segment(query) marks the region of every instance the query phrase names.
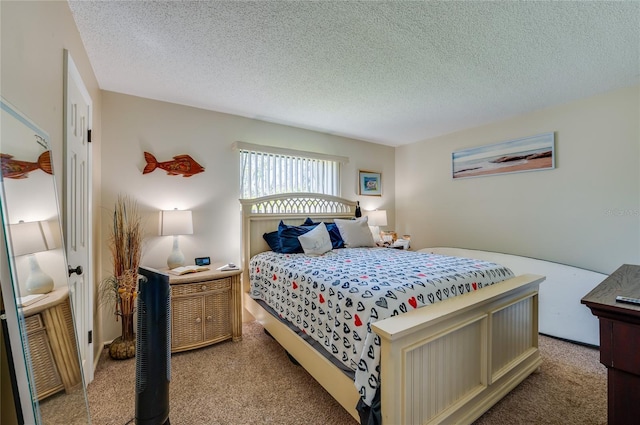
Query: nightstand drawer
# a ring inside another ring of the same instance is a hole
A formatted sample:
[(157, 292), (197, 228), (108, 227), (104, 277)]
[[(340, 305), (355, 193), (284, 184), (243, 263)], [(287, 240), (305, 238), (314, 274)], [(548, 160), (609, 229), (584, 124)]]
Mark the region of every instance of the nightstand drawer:
[(171, 285), (172, 296), (187, 296), (211, 291), (230, 290), (231, 286), (231, 278), (224, 278), (211, 281), (193, 283), (189, 284), (175, 285)]

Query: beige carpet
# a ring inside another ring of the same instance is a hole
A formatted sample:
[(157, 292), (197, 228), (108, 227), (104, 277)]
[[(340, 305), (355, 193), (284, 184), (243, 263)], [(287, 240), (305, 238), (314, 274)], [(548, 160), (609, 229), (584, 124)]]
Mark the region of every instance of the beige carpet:
[(518, 424), (589, 425), (607, 424), (607, 376), (606, 367), (599, 362), (599, 349), (590, 348), (543, 336), (539, 337), (539, 346), (543, 362), (539, 371), (532, 374), (490, 410), (475, 422), (476, 425), (505, 424), (514, 425)]
[[(302, 368), (291, 363), (282, 348), (264, 333), (259, 323), (251, 322), (243, 325), (243, 341), (238, 343), (228, 342), (171, 356), (172, 378), (170, 390), (171, 425), (310, 424), (324, 425), (333, 424), (355, 425), (357, 424)], [(600, 364), (597, 350), (541, 336), (540, 345), (543, 361), (542, 367), (478, 420), (475, 424), (606, 424), (606, 368)], [(112, 361), (104, 351), (95, 375), (95, 380), (87, 387), (93, 425), (124, 425), (135, 417), (135, 360)]]

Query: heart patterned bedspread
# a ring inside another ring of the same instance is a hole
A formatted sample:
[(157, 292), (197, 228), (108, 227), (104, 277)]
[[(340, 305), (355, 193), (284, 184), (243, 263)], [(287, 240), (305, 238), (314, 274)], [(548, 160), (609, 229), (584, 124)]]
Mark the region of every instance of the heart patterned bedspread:
[(355, 384), (365, 404), (370, 405), (379, 385), (380, 339), (370, 328), (371, 323), (452, 297), (473, 291), (515, 276), (509, 269), (494, 263), (464, 258), (385, 248), (347, 248), (333, 250), (321, 256), (314, 257), (303, 254), (280, 254), (269, 251), (252, 257), (249, 267), (252, 298), (264, 301), (278, 314), (324, 346), (326, 350), (355, 372)]

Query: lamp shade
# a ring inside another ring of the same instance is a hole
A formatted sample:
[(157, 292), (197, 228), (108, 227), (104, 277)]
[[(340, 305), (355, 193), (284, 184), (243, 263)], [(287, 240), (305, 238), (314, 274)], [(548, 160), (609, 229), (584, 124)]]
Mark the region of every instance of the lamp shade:
[(368, 224), (371, 226), (387, 226), (387, 215), (386, 210), (375, 210), (367, 212), (368, 220)]
[(165, 211), (161, 211), (160, 216), (160, 235), (164, 236), (171, 235), (180, 235), (193, 234), (192, 210), (167, 210)]
[(36, 222), (20, 222), (10, 226), (11, 239), (14, 256), (20, 256), (45, 251), (56, 248), (53, 235), (48, 222), (34, 221)]

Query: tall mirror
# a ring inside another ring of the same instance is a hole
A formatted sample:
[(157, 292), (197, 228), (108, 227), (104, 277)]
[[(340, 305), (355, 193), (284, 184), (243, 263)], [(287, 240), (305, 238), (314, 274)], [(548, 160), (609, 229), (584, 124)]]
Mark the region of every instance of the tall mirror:
[(1, 162), (0, 189), (2, 231), (4, 238), (1, 279), (3, 304), (5, 308), (8, 341), (12, 355), (19, 397), (18, 403), (25, 423), (50, 424), (90, 424), (88, 404), (80, 364), (68, 283), (68, 268), (63, 240), (59, 206), (48, 135), (1, 97), (1, 111), (0, 158)]

